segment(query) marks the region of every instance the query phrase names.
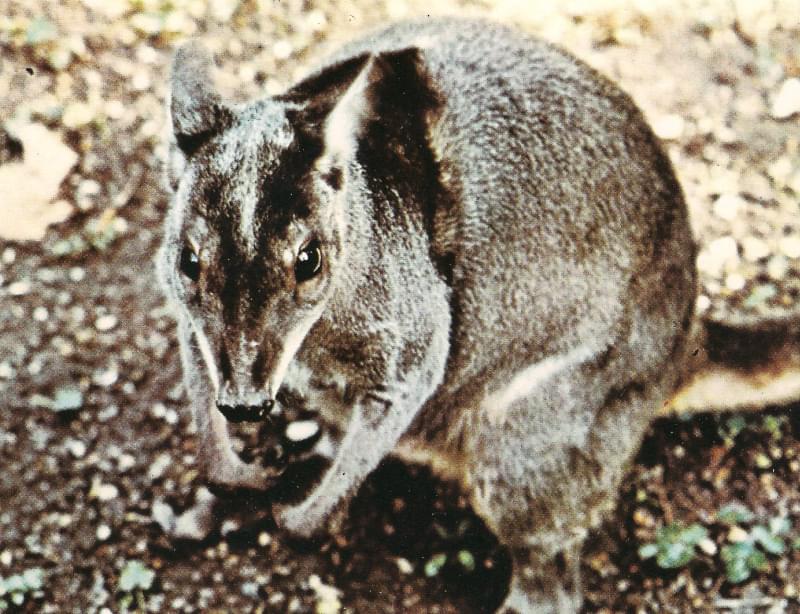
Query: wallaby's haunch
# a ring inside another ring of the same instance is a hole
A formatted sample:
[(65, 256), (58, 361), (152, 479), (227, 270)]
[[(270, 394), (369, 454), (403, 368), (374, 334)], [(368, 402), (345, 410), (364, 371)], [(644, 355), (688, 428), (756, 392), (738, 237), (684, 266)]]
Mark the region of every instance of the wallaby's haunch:
[(175, 57), (170, 105), (174, 139), (167, 172), (174, 192), (159, 263), (162, 280), (178, 310), (182, 362), (202, 445), (201, 458), (211, 483), (269, 491), (277, 480), (262, 463), (246, 463), (232, 450), (227, 421), (259, 420), (279, 411), (283, 394), (315, 409), (334, 442), (329, 468), (301, 503), (276, 507), (276, 521), (293, 534), (311, 535), (342, 510), (367, 475), (390, 453), (404, 452), (448, 470), (464, 483), (475, 509), (513, 554), (512, 581), (504, 612), (574, 612), (580, 606), (579, 554), (585, 534), (614, 503), (617, 487), (649, 421), (676, 385), (695, 297), (694, 251), (684, 200), (667, 157), (631, 100), (609, 81), (559, 49), (496, 24), (480, 21), (445, 19), (401, 23), (349, 45), (285, 94), (240, 105), (224, 102), (212, 87), (210, 58), (197, 43), (183, 46)]

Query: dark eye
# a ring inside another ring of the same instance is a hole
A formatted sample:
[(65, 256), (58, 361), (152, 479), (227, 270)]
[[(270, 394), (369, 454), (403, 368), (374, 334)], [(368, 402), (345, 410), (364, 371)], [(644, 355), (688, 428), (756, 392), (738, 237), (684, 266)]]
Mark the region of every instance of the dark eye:
[(299, 253), (294, 266), (295, 276), (298, 283), (312, 279), (321, 269), (322, 258), (319, 241), (314, 240), (305, 246)]
[(191, 281), (195, 282), (199, 279), (200, 273), (200, 262), (196, 253), (190, 247), (184, 247), (181, 252), (179, 266), (181, 273), (188, 277)]

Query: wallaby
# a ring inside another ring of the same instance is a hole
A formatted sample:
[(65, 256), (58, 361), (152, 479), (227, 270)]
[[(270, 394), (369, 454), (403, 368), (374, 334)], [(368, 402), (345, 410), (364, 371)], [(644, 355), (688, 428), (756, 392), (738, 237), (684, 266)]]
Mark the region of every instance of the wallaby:
[(680, 375), (696, 290), (695, 252), (682, 193), (666, 155), (630, 98), (593, 70), (552, 45), (487, 21), (446, 18), (403, 22), (351, 43), (282, 95), (242, 104), (225, 103), (212, 85), (212, 58), (196, 42), (181, 46), (174, 59), (170, 105), (173, 136), (168, 172), (173, 193), (159, 265), (161, 279), (177, 309), (182, 363), (198, 429), (205, 472), (211, 483), (269, 491), (279, 479), (258, 463), (245, 463), (231, 448), (228, 421), (261, 421), (281, 411), (281, 391), (315, 409), (334, 443), (331, 465), (302, 502), (275, 506), (276, 521), (289, 532), (308, 537), (340, 514), (367, 475), (391, 452), (424, 459), (461, 480), (476, 511), (511, 552), (514, 571), (502, 612), (576, 612), (582, 603), (578, 556), (587, 531), (614, 505), (617, 488), (652, 416), (671, 394)]

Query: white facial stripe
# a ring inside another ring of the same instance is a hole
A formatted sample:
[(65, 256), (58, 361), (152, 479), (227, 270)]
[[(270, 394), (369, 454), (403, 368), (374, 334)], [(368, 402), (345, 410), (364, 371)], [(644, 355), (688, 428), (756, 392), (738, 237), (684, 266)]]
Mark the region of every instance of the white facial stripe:
[[(252, 254), (255, 250), (254, 218), (258, 196), (255, 181), (245, 181), (239, 188), (241, 193), (237, 195), (237, 199), (242, 203), (240, 217), (240, 234), (246, 246)], [(246, 141), (246, 146), (243, 158), (243, 168), (242, 173), (244, 177), (255, 178), (257, 171), (255, 162), (257, 153), (252, 145), (252, 137)]]
[(515, 402), (528, 396), (538, 387), (556, 374), (565, 369), (578, 364), (592, 357), (595, 353), (594, 349), (586, 346), (581, 346), (566, 353), (550, 356), (521, 370), (514, 375), (509, 384), (493, 392), (485, 397), (480, 405), (493, 424), (499, 424), (504, 421), (508, 408)]
[(215, 360), (207, 338), (200, 327), (192, 320), (192, 325), (201, 354), (206, 364), (215, 394), (219, 391), (220, 386), (219, 377)]
[(292, 330), (286, 335), (282, 349), (281, 355), (272, 373), (269, 378), (269, 392), (271, 397), (274, 398), (284, 378), (289, 365), (300, 347), (307, 333), (322, 313), (323, 306), (319, 305), (315, 310), (313, 314), (306, 319), (301, 325)]

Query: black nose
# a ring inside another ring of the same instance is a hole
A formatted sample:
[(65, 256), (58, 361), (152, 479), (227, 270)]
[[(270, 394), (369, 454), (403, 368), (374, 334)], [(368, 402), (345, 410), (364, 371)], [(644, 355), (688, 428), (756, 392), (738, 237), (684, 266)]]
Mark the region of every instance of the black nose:
[(236, 423), (245, 422), (256, 422), (264, 420), (274, 405), (274, 400), (268, 400), (264, 403), (256, 406), (244, 405), (229, 405), (217, 404), (218, 409), (225, 417), (230, 422)]

